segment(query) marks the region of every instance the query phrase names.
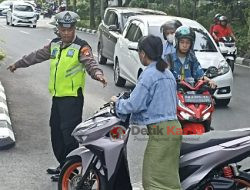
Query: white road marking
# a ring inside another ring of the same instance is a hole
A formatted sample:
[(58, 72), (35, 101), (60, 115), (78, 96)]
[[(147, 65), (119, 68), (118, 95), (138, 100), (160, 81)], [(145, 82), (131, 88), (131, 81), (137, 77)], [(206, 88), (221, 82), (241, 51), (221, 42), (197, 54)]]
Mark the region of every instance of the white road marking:
[(235, 64), (235, 65), (246, 68), (250, 68), (250, 66), (248, 66), (240, 64)]
[(25, 31), (20, 30), (22, 31), (19, 32), (26, 34), (31, 34)]

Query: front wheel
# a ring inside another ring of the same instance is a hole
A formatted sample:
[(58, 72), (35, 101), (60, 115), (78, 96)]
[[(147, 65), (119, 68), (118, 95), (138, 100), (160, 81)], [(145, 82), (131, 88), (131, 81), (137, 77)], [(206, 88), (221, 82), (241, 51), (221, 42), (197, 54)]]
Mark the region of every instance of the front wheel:
[(120, 76), (120, 69), (118, 59), (115, 64), (114, 73), (114, 81), (116, 86), (123, 87), (125, 86), (126, 80)]
[(236, 61), (232, 60), (228, 60), (228, 63), (231, 68), (232, 72), (234, 72), (234, 62)]
[[(58, 185), (58, 190), (76, 190), (78, 182), (82, 179), (83, 173), (82, 162), (80, 157), (73, 157), (65, 163), (60, 174)], [(105, 185), (104, 180), (100, 173), (96, 170), (94, 169), (89, 172), (87, 179), (84, 181), (84, 185), (80, 188), (82, 189), (87, 190), (105, 190)]]
[(107, 58), (105, 58), (102, 54), (102, 50), (100, 42), (98, 45), (98, 63), (102, 65), (105, 65), (107, 62)]
[(230, 104), (230, 98), (228, 99), (215, 99), (216, 105), (219, 106), (225, 107), (228, 106), (229, 102)]

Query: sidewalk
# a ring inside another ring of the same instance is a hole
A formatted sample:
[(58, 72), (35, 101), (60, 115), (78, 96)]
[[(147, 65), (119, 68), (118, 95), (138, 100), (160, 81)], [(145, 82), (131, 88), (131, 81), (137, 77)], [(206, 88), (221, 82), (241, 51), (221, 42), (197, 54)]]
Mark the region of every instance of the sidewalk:
[(236, 64), (242, 65), (250, 67), (250, 59), (239, 57), (237, 57), (236, 60)]

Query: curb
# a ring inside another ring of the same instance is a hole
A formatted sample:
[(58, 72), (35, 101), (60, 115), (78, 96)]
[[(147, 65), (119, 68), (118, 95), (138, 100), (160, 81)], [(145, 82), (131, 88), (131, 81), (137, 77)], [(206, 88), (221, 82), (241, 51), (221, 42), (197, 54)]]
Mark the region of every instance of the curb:
[(4, 89), (0, 81), (0, 149), (4, 149), (11, 146), (15, 144), (15, 138), (14, 133), (12, 127), (11, 121), (9, 115), (8, 108), (6, 100), (6, 97)]
[(250, 67), (250, 59), (239, 57), (237, 57), (236, 60), (236, 64), (242, 65)]
[(86, 32), (84, 33), (95, 34), (97, 33), (97, 30), (88, 29), (86, 28), (76, 27), (76, 30)]

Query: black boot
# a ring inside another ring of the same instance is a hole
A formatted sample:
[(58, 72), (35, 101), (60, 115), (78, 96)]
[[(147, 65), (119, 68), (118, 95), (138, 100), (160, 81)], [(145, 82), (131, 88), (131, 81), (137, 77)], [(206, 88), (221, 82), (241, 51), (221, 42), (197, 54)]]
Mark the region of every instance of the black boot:
[(52, 175), (51, 178), (52, 181), (57, 182), (59, 179), (60, 174), (54, 174), (56, 175)]
[(48, 168), (47, 171), (48, 174), (60, 174), (61, 169), (59, 165), (57, 168)]

